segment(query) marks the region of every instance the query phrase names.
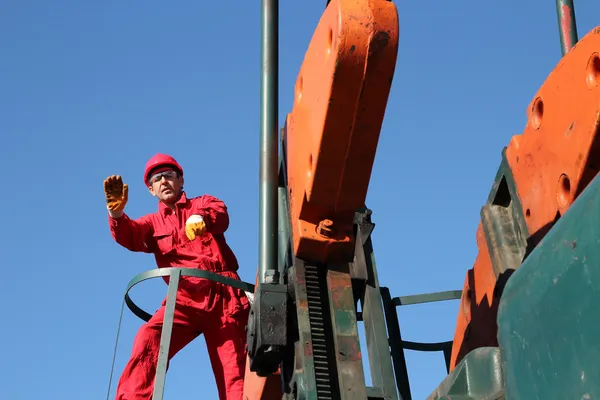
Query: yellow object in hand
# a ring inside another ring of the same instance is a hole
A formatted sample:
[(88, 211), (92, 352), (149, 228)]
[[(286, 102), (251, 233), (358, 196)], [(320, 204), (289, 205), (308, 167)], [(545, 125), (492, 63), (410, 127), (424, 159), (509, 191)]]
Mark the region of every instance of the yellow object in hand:
[(128, 185), (123, 183), (122, 179), (120, 175), (113, 175), (104, 180), (104, 190), (106, 199), (107, 207), (110, 211), (123, 211), (128, 200)]
[(206, 225), (201, 215), (193, 215), (187, 218), (185, 232), (186, 230), (186, 235), (189, 240), (194, 240), (197, 236), (201, 236), (205, 234), (206, 230)]

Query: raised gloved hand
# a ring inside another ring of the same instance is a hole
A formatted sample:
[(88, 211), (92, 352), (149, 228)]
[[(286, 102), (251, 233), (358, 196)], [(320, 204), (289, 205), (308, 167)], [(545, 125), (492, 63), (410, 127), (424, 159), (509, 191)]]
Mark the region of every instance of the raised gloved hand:
[(195, 239), (197, 236), (201, 236), (205, 234), (206, 230), (206, 225), (202, 217), (202, 216), (196, 214), (189, 217), (186, 222), (186, 227), (185, 229), (187, 238), (191, 241)]
[(108, 210), (114, 212), (121, 212), (123, 211), (128, 200), (128, 185), (123, 183), (122, 179), (120, 175), (113, 175), (104, 180), (104, 189), (106, 200)]

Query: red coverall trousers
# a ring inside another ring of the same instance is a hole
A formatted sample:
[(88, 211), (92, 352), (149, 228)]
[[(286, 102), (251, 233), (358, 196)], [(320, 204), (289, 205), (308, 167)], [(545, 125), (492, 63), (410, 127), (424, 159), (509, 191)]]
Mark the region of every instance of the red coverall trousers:
[[(205, 269), (239, 280), (237, 260), (225, 241), (223, 233), (228, 227), (228, 214), (225, 206), (220, 200), (207, 195), (187, 200), (184, 193), (174, 212), (160, 203), (158, 212), (132, 221), (126, 214), (118, 218), (109, 217), (109, 224), (113, 237), (118, 243), (132, 251), (141, 251), (154, 254), (159, 268), (172, 266)], [(169, 360), (180, 350), (199, 335), (204, 334), (219, 394), (220, 400), (242, 400), (246, 357), (246, 335), (245, 331), (249, 310), (249, 302), (243, 291), (210, 281), (192, 277), (182, 277), (179, 285), (169, 355)], [(135, 338), (131, 356), (120, 378), (117, 390), (116, 400), (150, 400), (152, 396), (166, 302), (162, 305), (148, 322), (143, 324)], [(192, 214), (201, 215), (205, 220), (208, 234), (189, 242), (185, 235), (185, 221)]]

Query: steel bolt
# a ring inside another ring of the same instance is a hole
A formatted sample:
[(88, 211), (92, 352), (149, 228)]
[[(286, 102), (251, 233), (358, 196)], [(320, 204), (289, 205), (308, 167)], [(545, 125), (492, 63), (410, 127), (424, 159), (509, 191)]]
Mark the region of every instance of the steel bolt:
[(333, 221), (332, 221), (328, 219), (323, 219), (325, 220), (320, 221), (318, 225), (316, 230), (319, 235), (326, 237), (332, 237), (333, 235)]

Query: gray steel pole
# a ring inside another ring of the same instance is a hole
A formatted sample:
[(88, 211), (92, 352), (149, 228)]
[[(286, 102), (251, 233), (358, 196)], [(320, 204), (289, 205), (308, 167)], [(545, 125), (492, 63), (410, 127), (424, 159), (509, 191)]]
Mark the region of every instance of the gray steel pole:
[(261, 82), (260, 147), (260, 183), (259, 206), (259, 283), (271, 283), (271, 277), (277, 279), (277, 273), (278, 249), (277, 245), (278, 189), (277, 181), (278, 175), (278, 37), (278, 0), (262, 0), (261, 34), (262, 38), (261, 61), (262, 65)]
[(556, 0), (556, 5), (559, 31), (562, 53), (563, 57), (578, 41), (578, 38), (575, 15), (573, 0)]

